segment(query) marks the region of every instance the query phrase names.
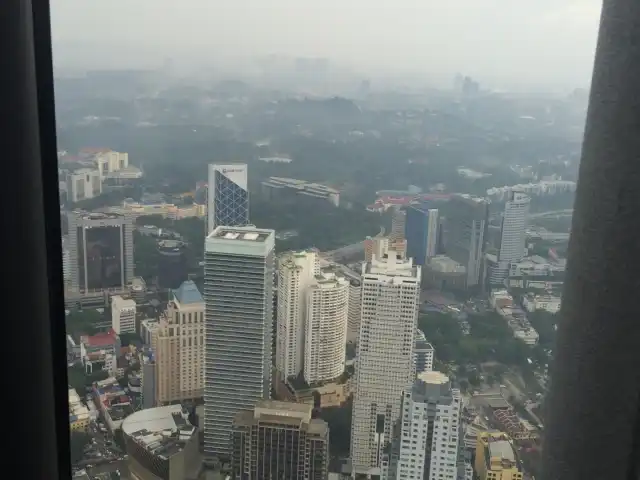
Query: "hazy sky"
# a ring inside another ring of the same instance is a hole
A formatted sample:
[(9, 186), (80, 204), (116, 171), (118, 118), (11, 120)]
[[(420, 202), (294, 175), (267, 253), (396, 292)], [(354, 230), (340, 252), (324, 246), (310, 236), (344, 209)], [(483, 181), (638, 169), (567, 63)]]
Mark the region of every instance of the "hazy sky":
[(96, 62), (102, 59), (111, 67), (121, 61), (127, 68), (135, 61), (156, 63), (166, 56), (201, 56), (211, 63), (220, 57), (228, 58), (267, 54), (328, 57), (363, 71), (386, 71), (403, 70), (451, 75), (458, 71), (482, 78), (522, 79), (536, 82), (586, 85), (590, 77), (602, 0), (51, 0), (55, 56), (61, 61), (82, 58)]

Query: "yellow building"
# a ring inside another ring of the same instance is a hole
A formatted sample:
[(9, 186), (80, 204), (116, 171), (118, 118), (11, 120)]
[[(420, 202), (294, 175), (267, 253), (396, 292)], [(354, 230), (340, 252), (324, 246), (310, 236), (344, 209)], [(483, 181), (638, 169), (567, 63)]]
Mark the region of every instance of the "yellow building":
[(71, 431), (86, 431), (89, 425), (90, 421), (89, 409), (82, 403), (80, 398), (75, 389), (69, 388), (68, 392), (69, 408), (69, 418)]
[(204, 330), (205, 324), (204, 320), (205, 308), (204, 300), (197, 287), (193, 281), (185, 281), (178, 289), (172, 291), (172, 297), (168, 304), (166, 312), (161, 319), (157, 328), (153, 330), (152, 345), (156, 361), (155, 375), (156, 403), (162, 405), (201, 398), (204, 392)]
[(476, 476), (480, 480), (522, 480), (523, 476), (511, 438), (506, 433), (498, 432), (484, 432), (478, 435), (477, 440), (475, 463)]

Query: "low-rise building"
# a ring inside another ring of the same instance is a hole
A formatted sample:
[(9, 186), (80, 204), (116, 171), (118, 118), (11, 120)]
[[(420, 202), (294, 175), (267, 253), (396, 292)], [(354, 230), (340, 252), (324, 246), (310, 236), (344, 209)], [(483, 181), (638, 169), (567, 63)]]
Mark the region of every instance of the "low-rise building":
[(553, 295), (537, 295), (529, 294), (524, 297), (523, 301), (523, 305), (529, 313), (539, 310), (543, 310), (553, 314), (559, 312), (561, 304), (561, 298)]
[(201, 464), (198, 448), (198, 429), (190, 423), (188, 410), (179, 404), (141, 410), (133, 414), (122, 422), (122, 430), (128, 457), (127, 461), (130, 472), (134, 478), (144, 479), (185, 480), (197, 477)]
[(303, 180), (280, 177), (271, 177), (267, 180), (262, 182), (262, 191), (271, 198), (278, 196), (286, 196), (297, 195), (309, 198), (315, 198), (325, 200), (337, 207), (340, 201), (340, 192), (333, 188), (317, 183), (308, 182)]
[(476, 475), (479, 480), (523, 480), (523, 474), (517, 454), (517, 452), (510, 437), (506, 434), (501, 432), (484, 432), (478, 436), (476, 451), (475, 464)]
[(105, 421), (105, 423), (112, 432), (120, 428), (124, 419), (130, 415), (133, 411), (130, 398), (114, 377), (111, 377), (95, 383), (93, 389), (93, 398)]
[(441, 290), (455, 290), (462, 291), (467, 288), (467, 279), (466, 268), (462, 265), (449, 257), (445, 255), (436, 255), (428, 260), (422, 271), (423, 283), (428, 286)]
[(69, 414), (70, 431), (86, 431), (89, 425), (91, 418), (89, 408), (83, 404), (80, 397), (74, 388), (69, 388), (68, 392)]
[(82, 335), (80, 340), (82, 344), (83, 357), (83, 362), (100, 360), (98, 361), (104, 361), (106, 355), (110, 354), (117, 356), (119, 355), (121, 344), (119, 335), (111, 328), (108, 332), (101, 332), (94, 335)]
[(539, 339), (538, 333), (532, 326), (526, 316), (526, 312), (514, 303), (513, 297), (505, 290), (497, 290), (490, 293), (489, 303), (495, 310), (507, 323), (513, 333), (514, 337), (522, 341), (526, 344), (532, 346), (537, 344)]

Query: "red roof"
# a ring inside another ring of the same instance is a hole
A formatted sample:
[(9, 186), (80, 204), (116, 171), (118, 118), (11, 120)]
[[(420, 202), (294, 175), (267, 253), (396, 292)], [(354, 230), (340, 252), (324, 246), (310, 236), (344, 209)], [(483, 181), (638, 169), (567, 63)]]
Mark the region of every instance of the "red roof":
[(95, 347), (113, 345), (116, 340), (116, 335), (115, 330), (111, 329), (107, 332), (102, 332), (92, 336), (88, 336), (86, 342), (90, 346), (97, 346)]

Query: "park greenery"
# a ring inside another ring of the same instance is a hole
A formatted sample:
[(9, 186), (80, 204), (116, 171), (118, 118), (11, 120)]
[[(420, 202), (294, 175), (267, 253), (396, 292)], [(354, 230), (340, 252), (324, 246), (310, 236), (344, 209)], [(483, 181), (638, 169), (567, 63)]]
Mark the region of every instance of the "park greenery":
[(103, 314), (94, 309), (72, 309), (66, 316), (66, 329), (67, 333), (76, 336), (83, 334), (92, 335), (99, 331), (99, 326), (104, 320)]
[(528, 315), (532, 325), (538, 331), (540, 338), (538, 345), (531, 347), (514, 337), (506, 322), (497, 313), (475, 314), (469, 315), (467, 319), (471, 330), (468, 335), (463, 334), (460, 324), (454, 316), (442, 313), (431, 312), (419, 314), (419, 327), (433, 345), (439, 362), (457, 365), (457, 375), (466, 378), (466, 382), (473, 386), (479, 385), (480, 381), (475, 365), (492, 364), (491, 374), (484, 380), (489, 384), (498, 383), (507, 368), (517, 368), (525, 380), (532, 378), (536, 368), (547, 365), (548, 361), (547, 351), (554, 347), (556, 315), (538, 312)]
[(82, 397), (86, 393), (86, 388), (91, 386), (94, 383), (108, 378), (108, 373), (103, 370), (94, 370), (93, 373), (87, 374), (84, 365), (75, 365), (67, 368), (67, 380), (69, 387), (75, 389), (78, 394)]

